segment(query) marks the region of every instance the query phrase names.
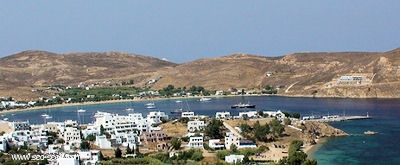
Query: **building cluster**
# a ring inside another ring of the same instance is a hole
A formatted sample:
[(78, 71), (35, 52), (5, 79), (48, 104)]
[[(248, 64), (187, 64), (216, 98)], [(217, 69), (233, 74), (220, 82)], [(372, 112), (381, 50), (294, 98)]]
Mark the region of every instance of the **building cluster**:
[(88, 136), (92, 136), (96, 137), (93, 143), (100, 149), (113, 149), (117, 147), (129, 147), (136, 150), (137, 145), (151, 143), (163, 143), (170, 138), (166, 135), (158, 125), (163, 119), (168, 120), (168, 116), (163, 112), (155, 111), (150, 113), (144, 118), (141, 113), (132, 113), (126, 116), (104, 112), (97, 112), (94, 117), (95, 118), (93, 123), (82, 126), (77, 121), (69, 120), (62, 122), (48, 122), (44, 124), (33, 125), (28, 121), (18, 121), (12, 122), (4, 121), (0, 121), (0, 125), (6, 131), (0, 138), (0, 151), (5, 152), (12, 147), (20, 148), (26, 146), (43, 154), (62, 154), (77, 155), (74, 157), (61, 157), (49, 163), (56, 164), (80, 164), (79, 162), (86, 164), (96, 164), (99, 159), (99, 154), (100, 150), (89, 150), (81, 149), (81, 144)]

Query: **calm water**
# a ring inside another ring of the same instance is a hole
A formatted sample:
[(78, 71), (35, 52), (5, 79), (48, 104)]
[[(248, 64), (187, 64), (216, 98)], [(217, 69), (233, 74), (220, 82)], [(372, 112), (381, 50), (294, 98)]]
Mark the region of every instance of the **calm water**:
[[(214, 116), (216, 111), (230, 111), (237, 115), (240, 110), (231, 110), (230, 105), (241, 102), (245, 103), (249, 102), (256, 105), (256, 110), (275, 110), (279, 109), (291, 112), (299, 112), (303, 115), (324, 115), (328, 114), (365, 115), (368, 113), (374, 118), (370, 120), (362, 120), (331, 123), (333, 126), (352, 134), (352, 136), (328, 139), (326, 143), (320, 145), (312, 156), (317, 159), (319, 164), (400, 164), (400, 99), (345, 99), (315, 98), (295, 98), (259, 96), (261, 97), (243, 97), (215, 98), (208, 102), (201, 102), (196, 99), (190, 99), (182, 100), (182, 103), (177, 103), (173, 100), (154, 101), (157, 108), (150, 110), (145, 108), (145, 102), (136, 102), (107, 104), (57, 108), (40, 110), (36, 111), (7, 114), (1, 118), (9, 118), (10, 121), (17, 120), (30, 120), (31, 123), (44, 123), (45, 121), (40, 115), (46, 113), (54, 117), (46, 121), (63, 121), (67, 119), (79, 120), (82, 123), (88, 123), (93, 121), (92, 115), (97, 111), (103, 111), (121, 114), (127, 114), (126, 108), (134, 108), (136, 112), (141, 112), (144, 116), (150, 111), (163, 111), (168, 113), (172, 110), (179, 108), (188, 109), (198, 114), (209, 115)], [(363, 135), (363, 132), (368, 130), (380, 132), (376, 135)], [(77, 114), (76, 110), (82, 108), (88, 111), (84, 113)]]

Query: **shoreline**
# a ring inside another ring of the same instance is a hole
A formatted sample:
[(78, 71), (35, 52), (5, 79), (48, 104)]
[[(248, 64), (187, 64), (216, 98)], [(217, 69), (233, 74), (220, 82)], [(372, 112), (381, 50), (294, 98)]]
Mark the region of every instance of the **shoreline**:
[[(94, 102), (73, 103), (67, 103), (57, 104), (45, 106), (38, 106), (26, 108), (20, 108), (8, 110), (4, 110), (0, 111), (0, 114), (6, 114), (22, 112), (40, 110), (54, 108), (66, 107), (79, 106), (93, 105), (100, 104), (110, 104), (117, 103), (136, 102), (147, 101), (152, 100), (150, 101), (169, 100), (190, 99), (202, 98), (203, 97), (218, 98), (227, 97), (231, 97), (244, 96), (242, 95), (223, 95), (219, 96), (200, 96), (180, 97), (159, 98), (153, 98), (133, 99), (127, 99), (113, 100), (109, 100)], [(257, 96), (255, 95), (243, 95), (246, 96)], [(261, 96), (265, 96), (267, 95), (263, 95)]]

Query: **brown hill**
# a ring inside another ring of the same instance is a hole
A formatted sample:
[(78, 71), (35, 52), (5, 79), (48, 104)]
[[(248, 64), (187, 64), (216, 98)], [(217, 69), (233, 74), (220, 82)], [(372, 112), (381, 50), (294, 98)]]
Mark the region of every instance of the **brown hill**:
[(95, 53), (70, 53), (61, 55), (43, 51), (26, 51), (0, 59), (0, 89), (0, 96), (13, 96), (19, 98), (35, 97), (41, 94), (32, 95), (31, 90), (39, 87), (58, 84), (65, 85), (76, 85), (81, 82), (91, 82), (109, 80), (128, 80), (132, 79), (139, 83), (148, 79), (153, 78), (157, 70), (161, 70), (166, 68), (175, 66), (177, 64), (151, 57), (137, 55), (126, 53), (117, 52)]
[[(58, 84), (71, 85), (76, 85), (81, 82), (91, 82), (109, 80), (134, 80), (136, 85), (142, 86), (151, 79), (162, 78), (151, 87), (157, 89), (165, 87), (170, 84), (176, 87), (189, 87), (193, 85), (202, 86), (208, 89), (221, 90), (227, 91), (232, 88), (251, 90), (258, 90), (266, 85), (279, 87), (278, 94), (293, 96), (299, 95), (304, 96), (331, 97), (400, 97), (398, 93), (400, 86), (400, 48), (391, 51), (382, 53), (351, 52), (329, 53), (297, 53), (279, 57), (270, 57), (242, 54), (236, 54), (222, 57), (207, 59), (200, 59), (192, 62), (177, 64), (150, 57), (118, 52), (96, 53), (71, 53), (62, 55), (40, 51), (26, 51), (0, 59), (0, 96), (13, 96), (18, 98), (37, 97), (41, 94), (32, 95), (31, 89), (41, 86)], [(353, 76), (363, 80), (347, 81), (339, 80), (343, 76)]]

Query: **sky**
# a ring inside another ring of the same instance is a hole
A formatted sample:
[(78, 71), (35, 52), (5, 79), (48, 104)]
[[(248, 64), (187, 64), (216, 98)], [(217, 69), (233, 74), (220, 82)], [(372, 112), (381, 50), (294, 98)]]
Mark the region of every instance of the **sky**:
[(37, 0), (33, 1), (13, 0), (2, 0), (0, 7), (0, 57), (11, 55), (26, 50), (42, 50), (56, 53), (120, 51), (166, 59), (173, 62), (182, 63), (202, 58), (212, 58), (237, 53), (244, 53), (268, 56), (280, 56), (298, 52), (332, 52), (355, 51), (384, 52), (400, 47), (400, 1), (396, 0), (305, 0), (301, 1), (233, 0), (194, 1), (182, 0), (121, 0), (117, 1), (93, 0)]

